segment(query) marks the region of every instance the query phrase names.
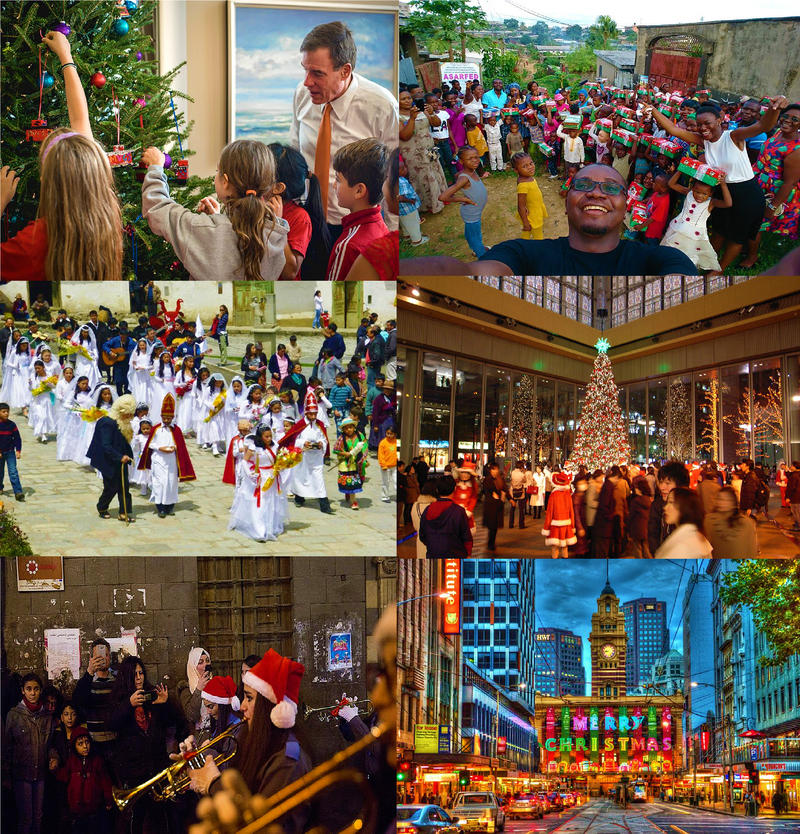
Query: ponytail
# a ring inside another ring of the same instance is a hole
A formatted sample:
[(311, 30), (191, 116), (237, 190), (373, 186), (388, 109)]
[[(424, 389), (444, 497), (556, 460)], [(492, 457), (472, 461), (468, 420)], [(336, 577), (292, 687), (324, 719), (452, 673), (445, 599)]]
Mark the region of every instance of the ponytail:
[(308, 194), (304, 207), (310, 217), (312, 226), (312, 235), (309, 247), (303, 264), (304, 278), (320, 280), (324, 280), (327, 272), (328, 257), (331, 243), (323, 207), (320, 183), (315, 173), (310, 173), (308, 180)]

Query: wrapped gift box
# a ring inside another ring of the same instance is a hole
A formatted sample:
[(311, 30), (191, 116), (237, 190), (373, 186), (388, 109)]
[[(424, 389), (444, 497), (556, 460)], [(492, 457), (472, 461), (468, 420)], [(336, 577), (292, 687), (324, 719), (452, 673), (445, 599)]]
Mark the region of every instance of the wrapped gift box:
[(645, 203), (640, 201), (635, 201), (632, 206), (631, 211), (631, 217), (630, 224), (632, 228), (636, 230), (641, 229), (644, 223), (648, 218), (647, 208)]
[(681, 157), (684, 152), (684, 148), (676, 143), (666, 139), (654, 139), (652, 143), (653, 147), (656, 148), (657, 152), (663, 154), (669, 158), (676, 159)]
[(544, 104), (552, 108), (556, 107), (557, 106), (557, 102), (553, 99), (549, 99), (544, 102)]
[(568, 130), (571, 129), (580, 129), (581, 125), (581, 119), (580, 115), (576, 114), (569, 114), (564, 120), (564, 128)]
[(543, 155), (547, 158), (554, 157), (555, 153), (554, 149), (552, 148), (544, 142), (540, 141), (534, 143), (536, 147), (540, 150)]
[(627, 148), (631, 148), (635, 140), (635, 134), (629, 131), (620, 129), (616, 129), (612, 131), (612, 138), (623, 145)]
[(622, 118), (619, 125), (620, 129), (626, 130), (633, 133), (637, 133), (637, 122), (633, 119), (626, 118)]
[(615, 109), (615, 113), (628, 121), (635, 122), (636, 118), (635, 110), (622, 106), (616, 106)]
[(683, 157), (678, 166), (678, 170), (682, 173), (686, 174), (699, 181), (712, 186), (719, 185), (722, 180), (723, 172), (689, 157)]
[(503, 117), (507, 115), (511, 115), (512, 116), (516, 115), (518, 111), (514, 108), (505, 107), (500, 110), (501, 114)]
[(671, 119), (673, 115), (673, 110), (672, 106), (660, 106), (658, 109), (663, 115)]
[(632, 182), (627, 191), (628, 197), (635, 201), (643, 201), (648, 192), (648, 190), (642, 183)]
[(649, 151), (651, 148), (654, 141), (654, 136), (650, 134), (646, 133), (642, 133), (639, 137), (639, 146), (644, 148)]
[(598, 130), (605, 130), (610, 133), (613, 129), (613, 124), (612, 119), (602, 118), (596, 120), (595, 124)]
[(701, 90), (697, 90), (697, 95), (702, 95), (704, 94), (710, 97), (711, 93), (710, 89), (699, 89)]

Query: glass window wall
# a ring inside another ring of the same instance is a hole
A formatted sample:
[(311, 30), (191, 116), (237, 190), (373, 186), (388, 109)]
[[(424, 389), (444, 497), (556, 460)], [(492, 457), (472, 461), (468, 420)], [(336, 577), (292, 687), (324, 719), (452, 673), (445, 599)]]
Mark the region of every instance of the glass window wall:
[(541, 378), (537, 378), (535, 428), (536, 434), (535, 439), (536, 443), (535, 456), (536, 461), (541, 462), (554, 461), (554, 423), (555, 381)]
[(668, 399), (668, 458), (685, 461), (691, 460), (693, 455), (693, 439), (691, 397), (691, 373), (671, 378)]
[(456, 365), (453, 434), (454, 458), (479, 463), (481, 459), (481, 428), (480, 424), (483, 399), (483, 364), (459, 358)]
[(750, 408), (749, 363), (740, 363), (721, 368), (721, 396), (723, 421), (722, 444), (723, 459), (727, 464), (738, 458), (748, 457), (750, 453), (751, 429)]
[(667, 443), (667, 420), (669, 387), (666, 378), (648, 381), (648, 407), (649, 411), (648, 432), (648, 462), (655, 460), (662, 460), (668, 458)]
[(694, 373), (695, 430), (695, 456), (696, 460), (719, 461), (720, 447), (719, 417), (720, 409), (720, 398), (718, 373), (716, 369), (712, 369)]
[[(800, 461), (800, 355), (794, 355), (787, 358), (786, 381), (786, 392), (789, 422), (789, 433), (791, 440), (790, 453), (787, 457), (787, 463), (794, 461)], [(800, 702), (800, 685), (798, 685), (798, 699)]]
[(420, 406), (420, 456), (424, 458), (432, 470), (431, 475), (442, 473), (449, 459), (450, 440), (451, 399), (453, 375), (453, 358), (434, 353), (424, 353), (422, 367), (422, 394)]
[(510, 453), (508, 444), (509, 420), (509, 404), (511, 380), (511, 371), (504, 369), (487, 366), (486, 381), (486, 400), (484, 438), (484, 463), (497, 458), (508, 458)]
[(562, 464), (571, 457), (575, 436), (575, 386), (569, 383), (559, 382), (558, 386), (557, 405), (558, 406), (556, 423), (557, 427), (556, 447), (555, 452), (556, 462)]
[(513, 377), (513, 400), (510, 445), (512, 459), (532, 461), (534, 453), (535, 388), (535, 378), (529, 374), (515, 373)]
[(779, 358), (774, 358), (752, 362), (752, 389), (753, 459), (757, 465), (774, 473), (779, 462), (786, 460), (784, 448), (784, 417), (781, 372), (781, 362)]
[[(413, 422), (413, 404), (409, 402), (412, 406), (409, 410), (406, 401), (413, 398), (416, 388), (416, 378), (418, 362), (418, 350), (407, 348), (403, 345), (398, 345), (396, 389), (397, 397), (397, 443), (398, 453), (401, 453), (401, 439), (403, 435), (402, 420), (407, 410), (409, 422)], [(407, 436), (411, 436), (410, 424), (407, 430)]]
[(642, 382), (628, 386), (628, 409), (627, 413), (628, 429), (628, 440), (631, 448), (632, 460), (640, 464), (647, 462), (647, 432), (646, 412), (647, 404), (646, 383)]

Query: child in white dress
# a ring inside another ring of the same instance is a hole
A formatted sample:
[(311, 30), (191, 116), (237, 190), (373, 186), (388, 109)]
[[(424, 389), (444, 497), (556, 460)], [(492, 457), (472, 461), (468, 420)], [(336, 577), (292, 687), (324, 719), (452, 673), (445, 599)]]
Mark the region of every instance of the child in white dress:
[(77, 381), (73, 367), (70, 365), (65, 365), (61, 378), (56, 385), (55, 394), (57, 402), (56, 433), (60, 435), (67, 415), (67, 404), (74, 395)]
[(197, 382), (197, 374), (194, 368), (195, 357), (191, 356), (185, 356), (175, 378), (176, 400), (177, 406), (175, 424), (181, 429), (185, 436), (194, 429), (194, 410), (195, 406), (194, 393)]
[(81, 376), (76, 379), (75, 387), (69, 396), (65, 398), (63, 405), (64, 414), (58, 431), (57, 446), (57, 460), (80, 462), (77, 458), (80, 443), (85, 424), (81, 417), (80, 410), (90, 408), (94, 403), (87, 376)]
[(11, 408), (22, 409), (23, 416), (28, 416), (28, 408), (31, 399), (29, 381), (32, 360), (28, 340), (23, 337), (19, 339), (4, 371), (10, 375), (9, 388), (7, 395), (7, 401)]
[(42, 359), (36, 359), (34, 363), (34, 371), (30, 378), (31, 401), (29, 417), (29, 423), (35, 437), (43, 443), (47, 443), (48, 435), (56, 432), (56, 420), (57, 416), (55, 390), (58, 380), (52, 376), (48, 376), (45, 363)]
[(72, 344), (82, 348), (76, 355), (75, 373), (77, 377), (86, 376), (91, 390), (100, 380), (100, 372), (97, 364), (98, 354), (95, 335), (91, 328), (87, 325), (83, 325), (73, 336), (71, 340)]
[(681, 194), (686, 195), (681, 214), (671, 221), (661, 241), (661, 245), (678, 249), (686, 255), (700, 271), (719, 271), (720, 265), (716, 253), (709, 240), (707, 225), (710, 212), (715, 208), (729, 208), (732, 204), (732, 199), (723, 174), (720, 185), (723, 199), (712, 198), (713, 189), (711, 185), (696, 180), (688, 187), (680, 185), (677, 181), (681, 174), (677, 170), (669, 182), (669, 187)]
[[(84, 420), (81, 416), (82, 429), (77, 448), (73, 458), (77, 463), (87, 466), (91, 465), (86, 453), (92, 440), (96, 425), (96, 419)], [(93, 402), (89, 404), (107, 413), (109, 412), (116, 398), (116, 391), (110, 384), (100, 383), (92, 393)]]
[(193, 429), (197, 441), (197, 445), (202, 447), (202, 442), (200, 438), (201, 424), (207, 413), (204, 408), (204, 399), (205, 393), (211, 373), (208, 368), (203, 367), (199, 370), (192, 397), (193, 409), (192, 413)]
[(150, 352), (146, 339), (138, 339), (137, 347), (131, 354), (129, 362), (128, 380), (130, 391), (138, 403), (145, 402), (149, 403), (151, 394), (151, 383), (152, 377), (150, 376), (151, 364)]
[(139, 422), (138, 429), (131, 441), (131, 445), (134, 455), (133, 462), (129, 464), (129, 481), (140, 485), (140, 495), (146, 496), (149, 488), (152, 484), (152, 470), (148, 469), (138, 470), (137, 468), (145, 445), (150, 435), (152, 428), (152, 421), (147, 417), (143, 417)]
[(244, 385), (244, 379), (240, 376), (236, 376), (232, 378), (225, 405), (226, 429), (226, 441), (228, 442), (238, 434), (238, 424), (241, 408), (247, 404), (247, 390)]
[(226, 417), (224, 409), (227, 392), (224, 377), (219, 373), (215, 373), (209, 377), (208, 385), (204, 388), (203, 399), (203, 416), (198, 425), (198, 442), (202, 444), (201, 448), (211, 448), (213, 455), (217, 457), (225, 450), (227, 442), (226, 431)]

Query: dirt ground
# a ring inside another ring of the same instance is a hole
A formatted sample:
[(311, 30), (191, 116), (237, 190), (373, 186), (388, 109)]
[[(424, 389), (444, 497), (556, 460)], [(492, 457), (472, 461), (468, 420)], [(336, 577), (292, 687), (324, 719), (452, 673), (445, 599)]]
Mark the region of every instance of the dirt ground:
[[(516, 215), (516, 174), (509, 170), (505, 172), (495, 172), (484, 180), (489, 194), (489, 200), (482, 215), (483, 244), (488, 248), (500, 242), (519, 237), (522, 228)], [(442, 255), (472, 261), (473, 257), (463, 235), (463, 222), (460, 217), (459, 204), (451, 203), (437, 214), (423, 213), (422, 233), (430, 238), (429, 243), (416, 247), (401, 242), (401, 257), (418, 257), (430, 255)], [(561, 179), (551, 180), (547, 177), (547, 166), (537, 161), (537, 182), (542, 192), (549, 217), (544, 219), (543, 234), (545, 239), (567, 235), (567, 222), (563, 198), (559, 194)]]

